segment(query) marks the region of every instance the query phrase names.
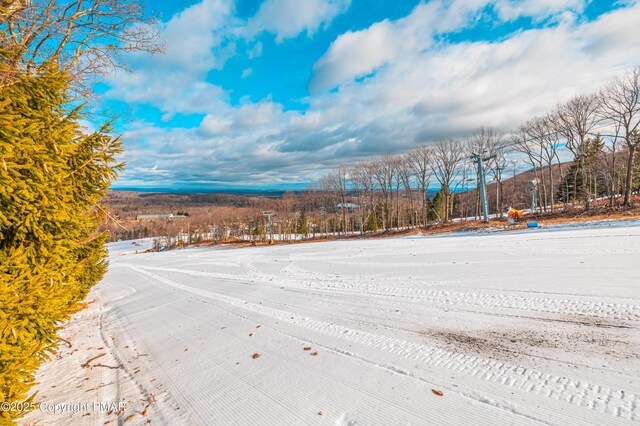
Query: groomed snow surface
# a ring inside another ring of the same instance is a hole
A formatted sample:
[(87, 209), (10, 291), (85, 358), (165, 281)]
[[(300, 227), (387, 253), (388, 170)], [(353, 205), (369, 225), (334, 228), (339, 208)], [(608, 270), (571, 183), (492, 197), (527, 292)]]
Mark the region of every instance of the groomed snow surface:
[[(373, 240), (356, 240), (232, 249), (195, 248), (158, 253), (134, 254), (145, 247), (123, 242), (110, 245), (110, 271), (88, 298), (95, 301), (74, 318), (62, 334), (71, 346), (62, 343), (59, 355), (39, 371), (38, 400), (48, 403), (126, 401), (124, 411), (92, 410), (58, 414), (33, 412), (23, 421), (28, 424), (93, 424), (248, 425), (319, 424), (358, 425), (443, 424), (452, 425), (485, 424), (623, 425), (640, 422), (640, 223), (636, 221), (473, 235), (465, 234)], [(105, 355), (81, 367), (88, 359), (101, 354)]]

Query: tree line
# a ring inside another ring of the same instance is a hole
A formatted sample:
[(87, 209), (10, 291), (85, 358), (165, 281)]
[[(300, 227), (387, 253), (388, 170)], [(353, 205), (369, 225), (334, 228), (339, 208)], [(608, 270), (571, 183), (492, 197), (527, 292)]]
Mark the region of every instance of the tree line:
[[(207, 240), (211, 226), (218, 229), (217, 240), (248, 239), (267, 240), (272, 232), (280, 240), (288, 241), (303, 238), (322, 238), (414, 227), (447, 222), (453, 218), (472, 219), (481, 216), (480, 182), (477, 170), (477, 156), (483, 156), (489, 214), (502, 216), (508, 207), (554, 212), (560, 209), (590, 209), (593, 201), (605, 199), (610, 207), (631, 208), (634, 194), (640, 189), (639, 129), (640, 123), (640, 68), (636, 67), (613, 79), (596, 93), (574, 96), (545, 114), (529, 119), (507, 133), (491, 127), (481, 127), (466, 138), (441, 138), (399, 155), (383, 155), (367, 161), (337, 166), (307, 190), (275, 198), (255, 197), (243, 208), (225, 207), (189, 208), (190, 218), (184, 221), (129, 222), (123, 227), (112, 221), (107, 224), (113, 240), (157, 236), (175, 239), (180, 234), (189, 241)], [(270, 230), (264, 211), (274, 211)]]
[[(595, 198), (608, 197), (611, 205), (631, 206), (633, 193), (639, 189), (638, 149), (640, 127), (640, 68), (632, 68), (595, 93), (575, 96), (543, 115), (532, 118), (506, 134), (492, 127), (480, 127), (471, 136), (460, 139), (440, 139), (400, 155), (387, 155), (351, 165), (341, 165), (325, 175), (319, 185), (334, 206), (340, 206), (338, 230), (345, 231), (359, 228), (363, 230), (390, 229), (408, 226), (423, 226), (432, 221), (446, 222), (455, 216), (479, 215), (480, 191), (472, 191), (475, 199), (469, 199), (468, 188), (479, 188), (476, 156), (483, 156), (485, 175), (493, 181), (495, 192), (489, 212), (500, 214), (510, 206), (555, 211), (560, 204), (563, 208), (589, 208)], [(519, 188), (519, 192), (506, 193), (503, 182), (508, 174), (513, 179), (518, 173), (518, 165), (524, 165), (532, 171), (534, 179)], [(432, 185), (440, 188), (432, 200), (428, 195)], [(562, 160), (563, 150), (570, 155), (570, 163)], [(353, 210), (357, 210), (357, 217), (348, 219)], [(529, 202), (535, 194), (536, 206)], [(354, 206), (347, 205), (352, 199)]]

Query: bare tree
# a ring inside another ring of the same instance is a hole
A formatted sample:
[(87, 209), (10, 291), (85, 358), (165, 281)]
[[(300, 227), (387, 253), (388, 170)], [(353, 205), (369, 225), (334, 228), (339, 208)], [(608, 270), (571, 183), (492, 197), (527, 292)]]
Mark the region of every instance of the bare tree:
[[(518, 152), (525, 154), (527, 156), (522, 160), (531, 166), (534, 173), (536, 183), (537, 182), (544, 182), (543, 169), (543, 159), (541, 146), (535, 142), (535, 139), (531, 138), (530, 121), (521, 125), (512, 133), (513, 149)], [(534, 188), (539, 200), (541, 195), (540, 191), (541, 187), (537, 184)], [(538, 205), (532, 205), (534, 210)], [(545, 205), (544, 200), (543, 201), (542, 205)], [(541, 189), (545, 189), (543, 185)]]
[[(576, 174), (580, 171), (582, 175), (582, 181), (586, 183), (585, 166), (586, 147), (589, 136), (600, 119), (598, 112), (599, 104), (597, 95), (581, 95), (575, 96), (565, 103), (558, 106), (550, 117), (552, 119), (554, 130), (560, 134), (566, 141), (568, 149), (572, 152), (577, 163)], [(584, 184), (582, 193), (585, 203), (585, 208), (589, 209), (590, 203), (590, 195), (586, 184)], [(575, 197), (577, 196), (577, 184)]]
[(400, 190), (403, 186), (404, 181), (402, 175), (404, 164), (401, 156), (392, 156), (393, 164), (393, 180), (395, 189), (396, 207), (396, 220), (395, 224), (396, 228), (401, 228), (401, 199)]
[(510, 167), (511, 165), (513, 169), (512, 176), (512, 184), (511, 205), (515, 205), (518, 200), (517, 199), (517, 173), (518, 165), (520, 161), (518, 158), (513, 158), (509, 160)]
[[(536, 157), (540, 168), (540, 172), (543, 195), (543, 209), (546, 210), (547, 204), (550, 204), (551, 211), (553, 212), (555, 207), (554, 202), (555, 192), (553, 168), (553, 163), (557, 156), (557, 151), (560, 143), (558, 134), (554, 129), (552, 117), (548, 115), (541, 117), (535, 117), (524, 124), (524, 128), (531, 144), (535, 147)], [(547, 198), (547, 180), (544, 173), (544, 166), (546, 166), (549, 177), (548, 181), (549, 191), (549, 195)]]
[(377, 225), (377, 221), (375, 205), (376, 187), (375, 168), (372, 162), (358, 163), (352, 171), (352, 181), (357, 183), (357, 185), (361, 188), (364, 195), (364, 208), (362, 208), (362, 222), (363, 226), (367, 219), (368, 215), (368, 209), (371, 209), (371, 215), (373, 215), (373, 223)]
[[(409, 218), (408, 224), (415, 225), (416, 218), (414, 212), (414, 204), (412, 187), (413, 173), (410, 163), (410, 158), (409, 154), (405, 154), (398, 157), (396, 162), (397, 168), (397, 175), (401, 182), (404, 189), (404, 193), (403, 198), (408, 202), (407, 206), (405, 202), (405, 216)], [(400, 200), (399, 196), (397, 200)]]
[(624, 143), (624, 138), (620, 123), (612, 122), (612, 134), (606, 136), (607, 143), (604, 147), (606, 154), (603, 158), (606, 170), (604, 174), (611, 206), (615, 205), (615, 199), (616, 195), (621, 194), (624, 187), (622, 181), (626, 181), (626, 168), (620, 163), (624, 163), (624, 154), (620, 152), (620, 145)]
[(360, 227), (360, 233), (363, 233), (366, 213), (366, 200), (372, 188), (371, 181), (366, 164), (362, 163), (356, 163), (349, 168), (350, 181), (353, 192), (356, 197), (358, 206)]
[(339, 165), (336, 169), (325, 177), (325, 185), (327, 189), (336, 193), (339, 198), (342, 215), (341, 226), (341, 231), (346, 234), (347, 230), (347, 195), (348, 189), (349, 171), (347, 165)]
[(394, 158), (389, 155), (385, 155), (374, 160), (372, 164), (372, 171), (375, 179), (382, 193), (383, 199), (382, 213), (383, 217), (382, 219), (385, 229), (389, 229), (392, 227), (393, 197), (393, 181), (395, 173), (395, 169)]
[[(461, 175), (459, 180), (462, 191), (462, 195), (459, 197), (460, 201), (459, 211), (461, 219), (465, 221), (467, 220), (467, 206), (471, 200), (472, 193), (468, 191), (470, 182), (475, 180), (469, 176), (475, 175), (475, 165), (470, 157), (466, 157), (462, 162), (460, 169), (461, 171)], [(476, 204), (475, 215), (477, 216), (479, 212)], [(475, 201), (475, 196), (473, 200)]]
[(408, 157), (409, 166), (412, 170), (420, 189), (421, 195), (422, 221), (425, 226), (427, 223), (428, 214), (427, 210), (428, 190), (429, 184), (433, 174), (433, 170), (431, 165), (433, 154), (431, 149), (427, 146), (421, 146), (409, 152)]
[(624, 132), (623, 137), (629, 152), (625, 179), (624, 202), (624, 206), (630, 206), (630, 198), (633, 182), (633, 174), (635, 154), (637, 148), (640, 142), (638, 135), (640, 128), (640, 66), (628, 71), (622, 78), (616, 78), (600, 92), (599, 98), (604, 118), (611, 121)]
[(495, 152), (500, 146), (503, 137), (501, 132), (494, 128), (481, 126), (469, 137), (464, 140), (470, 153), (479, 154), (483, 153), (487, 156), (493, 156)]
[(502, 217), (504, 208), (503, 207), (503, 186), (502, 182), (503, 178), (503, 174), (507, 166), (507, 158), (505, 149), (501, 145), (496, 149), (492, 158), (489, 163), (489, 167), (493, 175), (496, 182), (496, 212)]
[(441, 189), (445, 196), (445, 205), (446, 205), (444, 221), (448, 221), (449, 217), (451, 194), (450, 189), (458, 170), (458, 168), (464, 157), (464, 145), (461, 141), (453, 139), (438, 139), (434, 145), (433, 150), (433, 166), (437, 180), (441, 185)]
[(0, 83), (23, 73), (35, 72), (43, 63), (54, 64), (70, 76), (76, 90), (88, 91), (90, 82), (114, 69), (125, 65), (124, 54), (137, 51), (157, 52), (162, 50), (162, 46), (156, 42), (158, 33), (155, 19), (147, 15), (142, 3), (137, 0), (78, 0), (74, 1), (56, 0), (5, 0), (0, 11), (0, 47), (7, 53), (3, 57), (7, 70), (0, 77)]

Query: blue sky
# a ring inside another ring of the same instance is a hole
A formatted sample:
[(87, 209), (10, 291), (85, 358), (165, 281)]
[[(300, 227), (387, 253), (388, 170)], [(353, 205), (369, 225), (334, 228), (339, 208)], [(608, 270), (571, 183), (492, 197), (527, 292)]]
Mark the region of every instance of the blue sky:
[(505, 132), (575, 94), (593, 91), (627, 68), (640, 64), (640, 4), (636, 1), (545, 0), (433, 0), (429, 1), (355, 0), (209, 0), (182, 2), (162, 0), (153, 2), (153, 10), (161, 16), (161, 38), (168, 48), (164, 55), (137, 55), (129, 58), (130, 72), (120, 70), (99, 85), (103, 107), (120, 111), (127, 169), (113, 188), (204, 190), (239, 188), (304, 188), (337, 164), (357, 162), (384, 153), (400, 153), (418, 145), (431, 143), (438, 137), (463, 137), (481, 125), (497, 127)]

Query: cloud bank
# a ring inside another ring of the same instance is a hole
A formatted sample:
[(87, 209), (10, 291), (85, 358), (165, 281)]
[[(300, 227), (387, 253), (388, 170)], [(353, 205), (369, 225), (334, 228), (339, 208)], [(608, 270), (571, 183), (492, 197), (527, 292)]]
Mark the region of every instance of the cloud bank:
[[(577, 93), (592, 92), (625, 69), (640, 64), (640, 5), (636, 0), (591, 20), (583, 18), (586, 2), (578, 0), (521, 2), (512, 0), (434, 1), (417, 5), (409, 15), (396, 20), (381, 20), (362, 30), (340, 33), (313, 65), (306, 110), (288, 110), (270, 99), (233, 105), (228, 102), (226, 89), (207, 80), (207, 71), (223, 65), (239, 43), (255, 43), (252, 38), (260, 32), (270, 32), (278, 44), (301, 34), (311, 36), (350, 6), (348, 2), (314, 0), (310, 10), (300, 10), (289, 0), (267, 0), (247, 22), (237, 22), (232, 5), (222, 0), (205, 0), (175, 16), (163, 30), (170, 49), (166, 57), (139, 58), (134, 73), (116, 77), (108, 96), (131, 103), (146, 103), (160, 109), (167, 117), (179, 113), (199, 113), (204, 116), (198, 126), (166, 128), (142, 121), (131, 125), (124, 134), (128, 167), (119, 184), (145, 186), (195, 183), (216, 186), (275, 186), (314, 181), (335, 164), (352, 162), (383, 153), (396, 153), (431, 141), (440, 136), (464, 136), (480, 125), (509, 129)], [(489, 20), (496, 25), (512, 22), (523, 17), (537, 24), (529, 28), (510, 32), (492, 40), (470, 40), (452, 37)], [(205, 45), (193, 46), (189, 38), (197, 37)], [(277, 15), (288, 6), (292, 15)]]

